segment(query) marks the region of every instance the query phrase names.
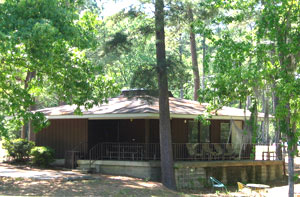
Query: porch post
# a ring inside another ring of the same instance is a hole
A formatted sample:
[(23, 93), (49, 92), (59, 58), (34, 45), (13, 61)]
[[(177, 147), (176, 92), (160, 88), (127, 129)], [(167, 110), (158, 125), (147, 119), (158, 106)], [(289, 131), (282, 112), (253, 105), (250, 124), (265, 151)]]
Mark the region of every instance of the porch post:
[(149, 119), (145, 119), (145, 145), (146, 143), (145, 152), (145, 157), (148, 161), (149, 157), (149, 152), (148, 148), (149, 144), (148, 146), (150, 139), (149, 141), (150, 135), (150, 121)]

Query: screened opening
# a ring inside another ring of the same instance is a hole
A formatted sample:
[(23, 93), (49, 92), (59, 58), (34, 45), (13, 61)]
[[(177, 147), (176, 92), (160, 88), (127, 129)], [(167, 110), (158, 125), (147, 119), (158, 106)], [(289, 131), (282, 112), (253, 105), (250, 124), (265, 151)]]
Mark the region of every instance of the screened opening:
[(198, 143), (199, 141), (199, 125), (198, 121), (190, 120), (192, 121), (188, 121), (188, 130), (189, 134), (188, 141), (190, 143)]
[(210, 141), (210, 132), (209, 125), (200, 124), (200, 132), (201, 130), (200, 135), (201, 133), (200, 138), (200, 143), (209, 143)]
[(231, 138), (230, 127), (230, 123), (228, 122), (224, 123), (226, 122), (221, 122), (220, 125), (220, 142), (223, 143), (231, 143)]

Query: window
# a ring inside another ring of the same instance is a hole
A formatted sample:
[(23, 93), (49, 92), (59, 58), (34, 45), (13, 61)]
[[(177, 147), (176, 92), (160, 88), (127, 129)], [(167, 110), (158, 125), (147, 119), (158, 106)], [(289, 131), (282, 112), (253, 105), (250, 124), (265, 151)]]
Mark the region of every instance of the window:
[(188, 121), (188, 130), (189, 134), (188, 141), (190, 143), (197, 143), (200, 141), (198, 140), (199, 136), (198, 121)]
[(210, 141), (210, 134), (209, 125), (200, 124), (200, 142), (203, 143), (209, 143)]
[(221, 134), (220, 139), (222, 144), (223, 143), (231, 142), (230, 129), (230, 123), (221, 122), (220, 127)]

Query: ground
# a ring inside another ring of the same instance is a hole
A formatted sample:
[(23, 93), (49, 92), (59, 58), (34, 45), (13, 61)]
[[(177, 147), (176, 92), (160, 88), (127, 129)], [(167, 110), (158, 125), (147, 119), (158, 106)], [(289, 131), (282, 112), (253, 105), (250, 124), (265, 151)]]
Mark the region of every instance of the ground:
[[(141, 179), (121, 176), (115, 176), (96, 174), (90, 175), (86, 175), (73, 171), (67, 171), (59, 169), (42, 169), (19, 165), (17, 166), (4, 163), (0, 163), (0, 195), (18, 196), (19, 195), (23, 196), (27, 195), (40, 196), (119, 196), (216, 196), (220, 195), (225, 196), (254, 196), (258, 194), (254, 192), (248, 193), (237, 192), (237, 186), (228, 186), (229, 193), (212, 191), (208, 188), (197, 191), (183, 191), (177, 192), (169, 190), (157, 182), (153, 182)], [(271, 189), (263, 195), (272, 197), (279, 196), (287, 196), (288, 193), (286, 180), (270, 183)], [(295, 191), (300, 194), (300, 184), (295, 184)], [(9, 173), (12, 177), (7, 177)], [(28, 176), (31, 172), (32, 176)]]
[[(237, 186), (228, 186), (229, 193), (212, 191), (208, 188), (195, 191), (172, 191), (164, 187), (161, 183), (129, 177), (119, 176), (115, 176), (96, 174), (90, 175), (82, 174), (78, 172), (58, 169), (45, 169), (35, 168), (24, 165), (12, 165), (0, 162), (0, 196), (26, 196), (24, 195), (36, 196), (118, 196), (189, 196), (254, 196), (258, 194), (254, 192), (248, 193), (237, 192)], [(282, 197), (287, 196), (288, 193), (287, 178), (266, 184), (271, 186), (268, 192), (262, 195), (274, 197), (278, 196)], [(300, 174), (300, 157), (295, 157), (295, 170), (297, 174)], [(300, 184), (295, 184), (295, 196), (300, 196)], [(0, 147), (0, 158), (2, 158), (5, 154)]]

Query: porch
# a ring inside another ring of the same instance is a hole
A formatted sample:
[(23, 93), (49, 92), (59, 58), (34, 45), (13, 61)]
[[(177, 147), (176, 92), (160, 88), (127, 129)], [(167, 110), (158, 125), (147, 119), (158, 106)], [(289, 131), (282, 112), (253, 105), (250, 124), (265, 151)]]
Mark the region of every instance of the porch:
[[(242, 160), (236, 160), (228, 161), (175, 161), (174, 164), (175, 177), (177, 189), (200, 189), (209, 186), (209, 177), (213, 176), (227, 185), (234, 185), (238, 182), (249, 182), (266, 183), (269, 181), (279, 180), (283, 178), (283, 171), (284, 167), (282, 161), (264, 161)], [(133, 161), (99, 160), (94, 160), (91, 164), (89, 160), (78, 160), (79, 169), (93, 168), (95, 172), (104, 174), (135, 177), (148, 180), (160, 181), (161, 177), (160, 161)]]
[[(236, 184), (237, 181), (266, 183), (267, 181), (271, 181), (281, 179), (284, 173), (284, 163), (276, 157), (275, 151), (276, 145), (271, 146), (252, 144), (241, 144), (238, 146), (232, 144), (216, 143), (173, 143), (173, 147), (174, 167), (176, 183), (178, 189), (197, 189), (205, 187), (210, 183), (208, 177), (213, 176), (220, 180), (226, 184)], [(93, 169), (94, 172), (106, 174), (130, 176), (145, 179), (160, 181), (161, 177), (160, 158), (160, 151), (159, 144), (127, 143), (100, 143), (85, 154), (86, 157), (79, 158), (80, 156), (79, 151), (70, 153), (73, 157), (73, 165), (78, 165), (78, 168), (82, 170)]]
[[(254, 144), (242, 144), (220, 143), (173, 143), (173, 157), (174, 161), (209, 161), (250, 160), (254, 161), (271, 160), (278, 160), (275, 150), (275, 146), (260, 145)], [(77, 160), (89, 160), (91, 164), (95, 161), (100, 160), (129, 161), (160, 161), (160, 144), (156, 143), (111, 143), (105, 142), (97, 144), (88, 150), (88, 143), (83, 143), (71, 150), (66, 152), (65, 159), (65, 167), (74, 168), (77, 166)]]

